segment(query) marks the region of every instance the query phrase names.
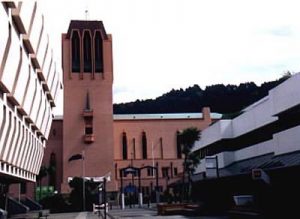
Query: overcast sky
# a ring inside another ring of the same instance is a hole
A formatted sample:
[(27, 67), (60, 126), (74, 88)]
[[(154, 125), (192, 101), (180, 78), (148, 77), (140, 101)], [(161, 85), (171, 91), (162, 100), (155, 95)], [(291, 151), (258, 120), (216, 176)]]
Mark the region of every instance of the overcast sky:
[(298, 72), (300, 69), (300, 24), (299, 1), (283, 0), (278, 1), (256, 0), (127, 0), (72, 0), (68, 1), (58, 0), (41, 0), (42, 8), (44, 12), (46, 25), (50, 33), (50, 39), (54, 48), (57, 59), (60, 63), (61, 51), (60, 33), (66, 32), (71, 19), (86, 19), (85, 9), (88, 9), (88, 19), (103, 21), (107, 32), (113, 34), (114, 84), (114, 103), (133, 101), (139, 99), (154, 98), (172, 89), (185, 88), (196, 83), (204, 89), (206, 85), (221, 83), (239, 84), (241, 82), (253, 81), (259, 84), (265, 81), (278, 79), (285, 71)]

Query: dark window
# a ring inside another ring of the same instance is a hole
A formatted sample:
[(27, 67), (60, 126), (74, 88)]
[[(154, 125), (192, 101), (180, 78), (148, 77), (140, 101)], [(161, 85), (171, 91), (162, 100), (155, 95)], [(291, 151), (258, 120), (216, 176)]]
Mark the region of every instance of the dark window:
[(52, 132), (53, 136), (56, 136), (56, 130), (54, 128)]
[(119, 173), (120, 178), (123, 177), (125, 177), (122, 170), (120, 168)]
[(93, 134), (93, 128), (91, 127), (86, 127), (85, 130), (85, 134)]
[(142, 134), (142, 157), (143, 159), (147, 159), (147, 141), (146, 134), (144, 131)]
[(177, 152), (177, 158), (180, 159), (182, 158), (182, 152), (180, 140), (180, 134), (177, 130), (176, 136), (176, 140)]
[(95, 54), (95, 71), (99, 73), (99, 72), (103, 72), (103, 49), (101, 33), (98, 31), (97, 30), (95, 37)]
[(149, 176), (153, 176), (154, 175), (153, 170), (153, 168), (147, 168), (147, 175)]
[(160, 147), (161, 159), (163, 159), (163, 140), (161, 136), (160, 138)]
[(162, 167), (162, 177), (168, 177), (169, 176), (168, 171), (169, 168), (167, 167)]
[(84, 44), (84, 72), (90, 72), (88, 73), (92, 72), (92, 66), (91, 49), (91, 37), (89, 33), (90, 32), (85, 32), (84, 35), (84, 40), (83, 38)]
[(21, 195), (22, 194), (26, 194), (27, 188), (26, 183), (21, 183), (20, 190)]
[(127, 160), (128, 159), (127, 154), (127, 137), (125, 132), (123, 132), (122, 139), (122, 155), (124, 160)]
[(79, 35), (77, 31), (74, 31), (72, 37), (72, 72), (80, 72), (80, 42)]
[(135, 138), (133, 138), (133, 159), (136, 159), (136, 155), (135, 142)]
[(177, 176), (178, 174), (178, 170), (176, 166), (174, 169), (174, 176)]

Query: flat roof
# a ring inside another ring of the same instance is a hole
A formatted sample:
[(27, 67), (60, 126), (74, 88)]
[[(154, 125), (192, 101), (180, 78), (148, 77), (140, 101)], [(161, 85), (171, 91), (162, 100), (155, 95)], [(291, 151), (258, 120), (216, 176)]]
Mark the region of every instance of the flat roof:
[[(163, 120), (182, 119), (201, 119), (203, 118), (203, 114), (201, 113), (167, 113), (163, 114), (114, 114), (113, 117), (114, 120)], [(216, 113), (210, 113), (211, 119), (220, 119), (222, 118), (222, 114)], [(63, 116), (61, 115), (57, 115), (52, 119), (55, 120), (63, 120)]]
[[(164, 114), (114, 114), (114, 120), (157, 120), (162, 119), (166, 120), (179, 119), (201, 119), (203, 118), (203, 114), (201, 113), (166, 113)], [(212, 119), (221, 119), (222, 115), (223, 114), (215, 113), (211, 113), (210, 115)]]

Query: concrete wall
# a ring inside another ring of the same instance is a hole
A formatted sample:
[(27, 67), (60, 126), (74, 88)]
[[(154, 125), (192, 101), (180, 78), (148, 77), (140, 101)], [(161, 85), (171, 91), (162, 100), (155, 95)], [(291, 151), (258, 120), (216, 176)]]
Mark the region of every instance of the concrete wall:
[[(44, 74), (49, 70), (42, 67), (45, 59), (48, 55), (49, 46), (41, 12), (39, 11), (38, 3), (34, 1), (22, 2), (11, 2), (0, 2), (0, 30), (1, 34), (0, 45), (0, 90), (1, 94), (0, 107), (0, 173), (5, 177), (9, 175), (16, 180), (24, 180), (35, 181), (36, 175), (38, 174), (44, 153), (44, 149), (51, 125), (52, 119), (52, 107), (54, 107), (54, 95), (58, 92), (59, 86), (55, 87), (51, 92), (48, 88), (50, 84), (60, 84), (60, 81), (57, 70), (55, 73), (56, 77), (46, 82)], [(35, 33), (36, 37), (34, 39), (31, 33)]]
[(300, 150), (300, 144), (299, 146), (300, 138), (300, 126), (297, 126), (290, 129), (277, 133), (273, 135), (274, 141), (274, 151), (276, 155), (278, 155), (291, 152), (298, 150)]
[(221, 120), (213, 124), (208, 128), (204, 129), (201, 133), (201, 140), (196, 142), (195, 144), (194, 151), (199, 149), (206, 145), (208, 145), (218, 141), (222, 139), (231, 138), (233, 137), (232, 122), (231, 120)]
[(273, 104), (272, 109), (274, 115), (284, 111), (297, 105), (299, 105), (300, 101), (299, 88), (300, 79), (300, 75), (299, 73), (294, 75), (283, 83), (278, 86), (270, 91), (270, 94), (273, 100), (272, 103)]
[[(278, 86), (272, 89), (269, 93), (269, 95), (246, 108), (243, 114), (231, 120), (221, 120), (217, 122), (203, 131), (201, 139), (197, 142), (195, 151), (208, 146), (213, 143), (223, 139), (235, 139), (242, 135), (257, 129), (278, 120), (277, 114), (288, 110), (293, 107), (300, 105), (299, 91), (300, 74), (298, 73)], [(224, 152), (216, 154), (218, 156), (219, 168), (226, 167), (234, 162), (270, 153), (274, 153), (274, 155), (278, 155), (295, 151), (300, 150), (299, 143), (300, 139), (299, 135), (300, 131), (300, 126), (297, 126), (274, 134), (271, 140), (264, 141), (233, 152)], [(203, 159), (198, 167), (196, 172), (200, 173), (205, 171), (205, 159)]]

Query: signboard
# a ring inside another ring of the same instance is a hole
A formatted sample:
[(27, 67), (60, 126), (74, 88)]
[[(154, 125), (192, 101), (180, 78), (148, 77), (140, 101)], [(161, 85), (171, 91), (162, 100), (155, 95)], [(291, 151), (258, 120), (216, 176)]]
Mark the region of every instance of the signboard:
[(266, 172), (261, 169), (252, 169), (252, 179), (255, 180), (261, 180), (268, 184), (270, 184), (270, 179)]
[(137, 176), (137, 171), (139, 171), (135, 168), (127, 167), (129, 168), (124, 169), (123, 172), (124, 170), (124, 174), (125, 178), (128, 174), (131, 174), (135, 176)]
[(137, 189), (136, 186), (132, 185), (129, 185), (125, 187), (124, 190), (126, 193), (135, 193)]

